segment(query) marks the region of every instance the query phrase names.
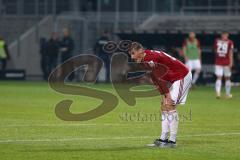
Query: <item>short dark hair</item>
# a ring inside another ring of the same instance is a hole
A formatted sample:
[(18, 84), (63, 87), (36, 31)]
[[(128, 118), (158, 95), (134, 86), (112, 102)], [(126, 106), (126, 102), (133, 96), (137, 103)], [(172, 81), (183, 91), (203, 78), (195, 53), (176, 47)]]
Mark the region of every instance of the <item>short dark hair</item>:
[(132, 54), (132, 51), (135, 50), (143, 49), (143, 48), (142, 44), (141, 44), (137, 42), (132, 42), (129, 49), (129, 54)]

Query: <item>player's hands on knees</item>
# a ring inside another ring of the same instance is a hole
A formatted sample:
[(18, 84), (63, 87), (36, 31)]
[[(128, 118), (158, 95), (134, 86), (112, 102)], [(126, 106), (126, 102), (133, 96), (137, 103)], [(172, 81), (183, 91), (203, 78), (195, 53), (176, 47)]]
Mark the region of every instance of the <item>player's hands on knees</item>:
[(164, 96), (163, 100), (163, 104), (169, 106), (170, 106), (174, 105), (173, 101), (171, 97), (170, 93), (166, 93)]

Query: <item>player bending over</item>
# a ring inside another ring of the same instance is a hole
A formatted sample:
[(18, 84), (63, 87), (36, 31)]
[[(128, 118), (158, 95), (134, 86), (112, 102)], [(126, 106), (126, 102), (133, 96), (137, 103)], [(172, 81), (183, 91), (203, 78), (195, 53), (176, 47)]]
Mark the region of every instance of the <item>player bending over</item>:
[(215, 52), (215, 73), (217, 77), (216, 84), (215, 83), (216, 97), (219, 99), (221, 95), (222, 76), (224, 75), (225, 79), (225, 86), (226, 94), (226, 98), (232, 98), (232, 96), (230, 92), (231, 90), (231, 83), (230, 79), (231, 73), (231, 69), (233, 65), (233, 47), (234, 49), (233, 41), (232, 41), (228, 38), (229, 36), (230, 35), (226, 32), (222, 32), (221, 37), (220, 39), (216, 39), (214, 46)]
[[(188, 68), (182, 63), (176, 59), (165, 53), (161, 51), (149, 50), (144, 50), (141, 44), (137, 42), (133, 42), (130, 47), (129, 52), (131, 54), (131, 58), (138, 63), (143, 62), (147, 63), (151, 68), (152, 71), (151, 78), (153, 82), (163, 96), (161, 104), (162, 118), (162, 130), (160, 138), (155, 140), (151, 146), (166, 147), (172, 147), (176, 146), (176, 139), (178, 127), (178, 113), (175, 107), (180, 104), (185, 104), (188, 93), (189, 88), (191, 87), (192, 75)], [(168, 69), (166, 75), (160, 75), (154, 71), (154, 67), (158, 64), (164, 65)], [(162, 89), (163, 87), (161, 86), (163, 81), (170, 83), (170, 87), (167, 87), (167, 90), (163, 92)], [(170, 131), (170, 136), (168, 135)]]

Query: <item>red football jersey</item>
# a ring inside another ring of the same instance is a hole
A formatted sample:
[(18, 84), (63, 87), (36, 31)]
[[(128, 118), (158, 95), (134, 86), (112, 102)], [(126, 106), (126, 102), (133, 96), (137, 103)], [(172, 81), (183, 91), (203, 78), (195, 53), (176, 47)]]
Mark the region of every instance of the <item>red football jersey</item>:
[(143, 60), (143, 62), (145, 62), (149, 64), (150, 66), (153, 65), (159, 64), (164, 65), (167, 69), (167, 71), (165, 75), (159, 75), (159, 73), (157, 72), (153, 72), (155, 78), (157, 79), (161, 78), (161, 79), (166, 81), (172, 83), (178, 80), (182, 79), (187, 75), (189, 71), (187, 67), (181, 62), (180, 61), (164, 52), (160, 51), (150, 50), (145, 50), (146, 55), (145, 56)]
[(231, 51), (232, 49), (233, 51), (234, 46), (233, 41), (232, 41), (228, 39), (229, 40), (216, 39), (215, 42), (214, 46), (215, 52), (215, 63), (216, 65), (220, 65), (225, 66), (230, 65), (230, 59), (229, 55)]

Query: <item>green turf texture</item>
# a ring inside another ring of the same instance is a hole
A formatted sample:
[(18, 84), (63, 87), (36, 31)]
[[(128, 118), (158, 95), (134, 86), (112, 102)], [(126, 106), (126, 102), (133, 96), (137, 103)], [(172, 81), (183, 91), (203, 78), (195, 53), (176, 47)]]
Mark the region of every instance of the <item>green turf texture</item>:
[[(199, 87), (194, 90), (191, 90), (186, 105), (178, 107), (180, 118), (179, 130), (177, 142), (178, 146), (173, 149), (148, 148), (144, 146), (152, 141), (160, 135), (161, 122), (157, 119), (150, 119), (149, 115), (159, 113), (160, 97), (143, 98), (137, 99), (137, 103), (135, 107), (130, 107), (120, 99), (117, 108), (108, 114), (93, 120), (82, 122), (69, 122), (63, 121), (57, 118), (54, 111), (55, 105), (60, 101), (64, 99), (69, 99), (74, 100), (71, 111), (75, 113), (84, 112), (94, 107), (102, 101), (80, 96), (63, 95), (52, 90), (47, 83), (33, 82), (8, 82), (2, 81), (0, 84), (0, 160), (49, 160), (62, 159), (70, 160), (75, 159), (108, 160), (112, 159), (117, 160), (133, 159), (134, 160), (157, 160), (164, 159), (185, 160), (214, 159), (218, 160), (233, 159), (240, 159), (240, 92), (239, 88), (232, 88), (234, 98), (230, 100), (221, 99), (219, 100), (215, 99), (214, 87)], [(99, 84), (94, 87), (108, 92), (117, 95), (111, 85), (103, 84)], [(133, 117), (139, 113), (141, 118)], [(127, 112), (128, 117), (124, 117)], [(131, 120), (129, 115), (133, 115)]]

